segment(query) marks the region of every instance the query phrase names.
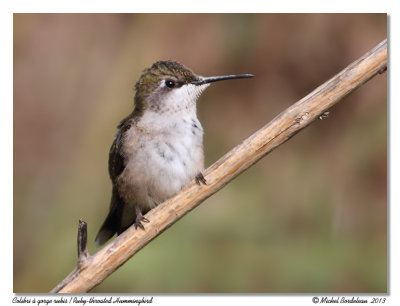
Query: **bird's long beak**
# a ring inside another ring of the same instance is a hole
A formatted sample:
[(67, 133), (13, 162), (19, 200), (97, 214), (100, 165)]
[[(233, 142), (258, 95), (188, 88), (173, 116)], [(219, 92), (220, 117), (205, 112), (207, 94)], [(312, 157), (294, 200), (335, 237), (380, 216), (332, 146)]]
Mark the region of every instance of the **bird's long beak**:
[(238, 74), (236, 75), (226, 75), (220, 76), (202, 77), (200, 76), (198, 80), (191, 82), (191, 84), (197, 85), (201, 85), (218, 81), (226, 80), (231, 79), (252, 78), (251, 77), (255, 76), (252, 74)]

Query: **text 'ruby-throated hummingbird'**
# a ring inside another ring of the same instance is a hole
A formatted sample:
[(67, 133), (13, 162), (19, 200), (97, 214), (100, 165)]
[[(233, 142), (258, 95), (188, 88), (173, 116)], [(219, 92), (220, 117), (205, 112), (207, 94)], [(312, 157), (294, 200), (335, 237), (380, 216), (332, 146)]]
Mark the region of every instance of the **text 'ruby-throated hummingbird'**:
[(121, 121), (109, 153), (109, 173), (113, 184), (110, 211), (96, 237), (96, 246), (102, 245), (116, 233), (119, 234), (132, 225), (144, 229), (142, 222), (150, 222), (142, 216), (156, 206), (177, 193), (192, 180), (196, 179), (197, 183), (206, 183), (202, 173), (204, 169), (203, 136), (203, 130), (196, 114), (196, 102), (203, 91), (213, 82), (230, 79), (248, 78), (254, 76), (250, 74), (229, 75), (208, 77), (198, 76), (181, 64), (175, 61), (158, 61), (144, 71), (135, 85), (134, 110), (130, 115)]

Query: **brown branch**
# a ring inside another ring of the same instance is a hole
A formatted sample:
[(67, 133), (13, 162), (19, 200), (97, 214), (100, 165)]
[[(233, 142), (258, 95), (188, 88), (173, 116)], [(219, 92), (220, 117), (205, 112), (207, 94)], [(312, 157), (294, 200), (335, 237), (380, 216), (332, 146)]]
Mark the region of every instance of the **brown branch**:
[(318, 117), (325, 118), (328, 109), (338, 102), (345, 96), (376, 75), (385, 71), (387, 64), (387, 43), (386, 39), (377, 46), (305, 97), (284, 111), (269, 123), (225, 155), (205, 171), (204, 175), (207, 181), (207, 185), (198, 185), (194, 182), (172, 198), (150, 211), (145, 217), (150, 220), (145, 230), (135, 230), (133, 226), (127, 230), (102, 249), (92, 256), (87, 255), (86, 259), (81, 261), (75, 270), (57, 287), (51, 292), (73, 293), (86, 292), (100, 283), (137, 252), (162, 232), (221, 188), (238, 175), (309, 124)]

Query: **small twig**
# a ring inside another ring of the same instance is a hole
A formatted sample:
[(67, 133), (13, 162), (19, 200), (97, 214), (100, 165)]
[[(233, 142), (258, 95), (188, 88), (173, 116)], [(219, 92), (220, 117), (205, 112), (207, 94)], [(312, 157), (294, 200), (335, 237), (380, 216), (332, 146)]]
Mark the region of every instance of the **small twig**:
[(78, 231), (78, 235), (77, 239), (78, 243), (78, 267), (82, 266), (87, 260), (90, 256), (87, 248), (87, 224), (83, 219), (79, 219)]
[(319, 117), (320, 120), (323, 120), (329, 117), (330, 113), (329, 111), (326, 111), (322, 113)]
[(151, 221), (146, 226), (146, 230), (137, 230), (132, 226), (87, 260), (79, 266), (62, 282), (62, 286), (57, 286), (52, 292), (72, 293), (86, 292), (100, 283), (137, 252), (166, 229), (253, 164), (308, 125), (348, 94), (385, 69), (387, 62), (387, 42), (385, 40), (305, 97), (281, 113), (273, 120), (225, 155), (203, 173), (207, 181), (207, 185), (199, 185), (194, 182), (173, 197), (150, 211), (145, 217)]
[(387, 71), (387, 66), (385, 66), (381, 68), (378, 72), (380, 74), (382, 74)]
[(87, 223), (83, 219), (79, 219), (77, 239), (78, 249), (78, 263), (76, 269), (69, 274), (64, 280), (53, 289), (50, 293), (57, 293), (75, 278), (82, 269), (84, 269), (85, 264), (87, 264), (91, 261), (89, 259), (91, 258), (87, 248)]

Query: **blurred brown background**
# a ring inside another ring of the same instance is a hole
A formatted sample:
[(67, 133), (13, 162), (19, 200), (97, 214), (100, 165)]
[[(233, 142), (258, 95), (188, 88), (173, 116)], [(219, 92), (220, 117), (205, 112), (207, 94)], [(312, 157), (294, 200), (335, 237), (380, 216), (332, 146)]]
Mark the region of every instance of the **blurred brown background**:
[[(387, 14), (14, 14), (14, 292), (48, 292), (74, 268), (77, 260), (76, 235), (78, 218), (88, 221), (90, 253), (96, 252), (93, 240), (108, 210), (111, 187), (107, 171), (108, 151), (118, 124), (133, 108), (134, 84), (144, 68), (161, 59), (176, 59), (200, 75), (254, 73), (254, 79), (219, 83), (211, 86), (199, 100), (198, 113), (205, 130), (204, 141), (207, 167), (286, 108), (310, 92), (384, 39), (387, 34)], [(96, 288), (92, 292), (223, 292), (279, 292), (345, 292), (387, 292), (387, 73), (374, 78), (331, 109), (329, 119), (316, 121), (229, 184), (152, 242)]]

